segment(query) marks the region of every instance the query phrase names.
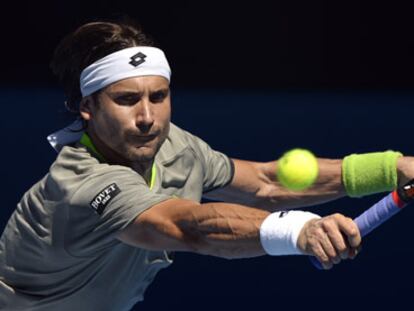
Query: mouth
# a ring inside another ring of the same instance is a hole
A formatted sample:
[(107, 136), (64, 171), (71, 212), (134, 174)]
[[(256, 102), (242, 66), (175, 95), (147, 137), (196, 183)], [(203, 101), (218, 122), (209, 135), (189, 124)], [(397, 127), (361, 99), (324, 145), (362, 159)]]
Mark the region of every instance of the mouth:
[(138, 135), (133, 137), (133, 141), (140, 143), (143, 143), (151, 141), (157, 137), (157, 135)]

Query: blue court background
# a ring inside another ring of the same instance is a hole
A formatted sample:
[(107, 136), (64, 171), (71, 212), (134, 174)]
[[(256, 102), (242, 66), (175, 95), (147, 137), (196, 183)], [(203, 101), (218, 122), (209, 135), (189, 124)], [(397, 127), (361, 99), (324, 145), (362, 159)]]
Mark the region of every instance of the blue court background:
[[(412, 222), (414, 209), (409, 208), (363, 240), (363, 252), (356, 260), (345, 262), (330, 271), (316, 271), (305, 257), (263, 257), (252, 259), (230, 260), (185, 253), (176, 253), (175, 262), (169, 269), (161, 271), (147, 292), (145, 301), (137, 306), (136, 310), (159, 310), (167, 308), (175, 310), (283, 310), (301, 310), (307, 307), (323, 310), (398, 307), (411, 302), (414, 250), (412, 239)], [(412, 118), (414, 111), (414, 92), (394, 91), (330, 91), (289, 91), (193, 90), (173, 89), (173, 122), (206, 140), (213, 147), (233, 157), (258, 161), (276, 160), (284, 151), (294, 147), (310, 148), (320, 157), (340, 158), (350, 153), (378, 151), (390, 149), (399, 150), (408, 155), (414, 155), (412, 136)], [(45, 139), (46, 135), (72, 121), (63, 108), (63, 95), (59, 90), (42, 88), (2, 88), (0, 92), (0, 130), (2, 134), (1, 171), (1, 199), (0, 226), (1, 230), (24, 192), (45, 174), (56, 155)], [(353, 217), (379, 199), (381, 194), (362, 199), (342, 199), (312, 208), (315, 212), (325, 215), (335, 212), (340, 212)]]

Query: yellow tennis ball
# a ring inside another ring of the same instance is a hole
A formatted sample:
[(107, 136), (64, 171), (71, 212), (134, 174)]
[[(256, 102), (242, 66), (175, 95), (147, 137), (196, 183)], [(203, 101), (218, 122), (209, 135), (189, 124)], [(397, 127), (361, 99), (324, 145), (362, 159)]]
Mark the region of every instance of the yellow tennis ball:
[(277, 172), (277, 178), (283, 186), (291, 190), (296, 191), (304, 190), (311, 186), (316, 181), (318, 174), (318, 163), (316, 158), (311, 151), (303, 149), (292, 149), (284, 154), (278, 161)]

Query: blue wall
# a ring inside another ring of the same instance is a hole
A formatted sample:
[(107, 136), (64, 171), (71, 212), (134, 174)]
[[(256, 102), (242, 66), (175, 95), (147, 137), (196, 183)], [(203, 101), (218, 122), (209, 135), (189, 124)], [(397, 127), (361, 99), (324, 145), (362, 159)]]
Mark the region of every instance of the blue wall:
[[(375, 307), (397, 306), (410, 301), (411, 288), (404, 283), (414, 276), (410, 263), (414, 258), (410, 226), (414, 211), (408, 207), (403, 213), (388, 222), (364, 240), (362, 253), (356, 260), (343, 263), (330, 271), (316, 271), (304, 257), (266, 257), (244, 260), (229, 260), (183, 253), (176, 254), (175, 264), (160, 273), (147, 292), (145, 301), (137, 306), (136, 310), (159, 310), (166, 307), (184, 310), (256, 310), (263, 308), (299, 310), (307, 306), (325, 310), (357, 307), (361, 305)], [(254, 91), (175, 90), (173, 94), (173, 122), (203, 138), (213, 147), (233, 157), (259, 161), (266, 161), (278, 158), (285, 151), (294, 147), (310, 148), (320, 157), (337, 158), (355, 152), (366, 152), (390, 149), (399, 150), (406, 154), (414, 154), (410, 135), (412, 130), (410, 117), (414, 114), (414, 92), (345, 92), (294, 91), (290, 92)], [(38, 89), (2, 89), (0, 93), (0, 102), (3, 112), (0, 116), (0, 130), (2, 134), (1, 170), (2, 182), (2, 205), (0, 215), (0, 228), (4, 227), (17, 202), (25, 191), (46, 173), (56, 155), (45, 139), (46, 135), (71, 121), (63, 109), (63, 96), (58, 90)], [(376, 195), (362, 199), (343, 199), (313, 208), (318, 213), (325, 215), (337, 211), (354, 217), (382, 196)]]

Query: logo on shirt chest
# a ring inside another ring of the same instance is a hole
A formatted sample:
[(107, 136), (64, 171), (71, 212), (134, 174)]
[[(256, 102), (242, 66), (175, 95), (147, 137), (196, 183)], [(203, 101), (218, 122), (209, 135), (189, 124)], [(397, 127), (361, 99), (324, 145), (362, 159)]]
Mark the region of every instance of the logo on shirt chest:
[(108, 186), (96, 195), (90, 203), (90, 206), (100, 215), (102, 214), (105, 208), (113, 198), (117, 196), (121, 191), (117, 185), (118, 184), (114, 183)]

